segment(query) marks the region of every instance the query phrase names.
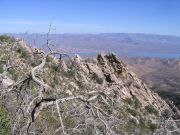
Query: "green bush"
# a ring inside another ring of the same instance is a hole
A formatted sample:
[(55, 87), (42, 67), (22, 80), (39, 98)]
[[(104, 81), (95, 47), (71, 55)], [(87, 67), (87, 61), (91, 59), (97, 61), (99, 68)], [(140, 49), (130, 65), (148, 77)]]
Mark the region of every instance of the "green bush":
[(132, 106), (133, 105), (133, 101), (132, 98), (127, 98), (126, 97), (125, 102)]
[(50, 87), (51, 85), (54, 89), (55, 87), (55, 86), (59, 85), (60, 82), (58, 76), (55, 74), (51, 80)]
[(125, 103), (126, 102), (131, 106), (135, 108), (139, 108), (143, 105), (142, 104), (136, 96), (131, 97), (133, 98), (129, 98), (125, 99)]
[(127, 108), (126, 107), (126, 111), (132, 115), (135, 116), (139, 115), (138, 114), (138, 113), (135, 109)]
[(149, 105), (145, 107), (146, 112), (150, 113), (148, 114), (153, 114), (158, 115), (159, 114), (157, 110), (151, 105)]
[(139, 128), (142, 132), (145, 132), (143, 133), (150, 131), (148, 132), (154, 133), (154, 132), (158, 127), (158, 125), (154, 123), (153, 124), (151, 120), (146, 121), (145, 119), (140, 118), (139, 123), (140, 121)]
[(97, 83), (102, 84), (103, 84), (103, 79), (98, 76), (98, 75), (94, 73), (92, 77), (92, 79), (96, 81)]
[(134, 106), (135, 108), (139, 108), (143, 105), (142, 104), (136, 96), (133, 96), (134, 102)]
[(27, 50), (25, 48), (19, 47), (17, 50), (18, 53), (20, 53), (20, 57), (25, 59), (28, 60), (32, 57), (31, 56)]
[(53, 62), (53, 58), (49, 56), (46, 58), (47, 63), (48, 62), (52, 62), (51, 63)]
[(15, 81), (17, 81), (20, 75), (19, 74), (16, 70), (12, 69), (10, 69), (9, 72), (10, 76), (11, 74), (11, 79)]
[(3, 73), (4, 71), (3, 67), (6, 63), (6, 61), (2, 61), (4, 60), (0, 61), (0, 73)]
[(72, 70), (68, 70), (67, 72), (63, 72), (63, 75), (69, 78), (71, 78), (75, 76), (76, 72), (74, 69), (70, 69)]
[(8, 112), (5, 107), (0, 104), (0, 135), (10, 135), (11, 129), (11, 121), (10, 116)]
[(149, 123), (149, 129), (153, 132), (158, 128), (157, 124), (151, 123)]
[(8, 42), (6, 41), (12, 42), (15, 40), (9, 36), (5, 35), (0, 35), (0, 41), (3, 42)]
[(39, 65), (39, 61), (38, 61), (31, 59), (30, 64), (33, 68), (34, 67), (38, 65)]
[(133, 133), (135, 129), (135, 125), (129, 122), (127, 124), (126, 123), (124, 127), (125, 133), (126, 131), (129, 135), (133, 135), (131, 134)]
[(0, 67), (0, 74), (4, 72), (3, 68)]

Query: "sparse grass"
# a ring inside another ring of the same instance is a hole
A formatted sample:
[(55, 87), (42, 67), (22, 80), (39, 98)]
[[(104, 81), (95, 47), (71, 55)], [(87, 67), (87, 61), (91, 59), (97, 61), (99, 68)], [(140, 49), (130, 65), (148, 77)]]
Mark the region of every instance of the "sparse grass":
[(58, 128), (59, 124), (59, 120), (58, 115), (57, 113), (52, 114), (51, 110), (46, 109), (46, 110), (41, 111), (41, 112), (38, 118), (37, 119), (35, 125), (36, 123), (36, 131), (40, 133), (42, 130), (43, 132), (43, 127), (45, 126), (44, 123), (48, 123), (48, 130), (53, 130), (54, 128), (54, 130)]
[(74, 128), (76, 124), (74, 118), (71, 116), (66, 116), (63, 120), (64, 125), (66, 129), (70, 128)]
[(87, 134), (88, 135), (94, 135), (94, 129), (93, 131), (94, 128), (90, 126), (88, 127), (87, 128), (87, 132), (86, 130)]
[(0, 135), (10, 135), (11, 129), (11, 119), (9, 114), (5, 107), (0, 103)]

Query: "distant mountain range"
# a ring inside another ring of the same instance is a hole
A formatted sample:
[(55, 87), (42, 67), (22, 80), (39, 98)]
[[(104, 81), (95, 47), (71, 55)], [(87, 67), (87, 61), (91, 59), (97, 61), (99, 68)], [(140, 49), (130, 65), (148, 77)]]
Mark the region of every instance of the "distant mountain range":
[[(134, 56), (149, 57), (172, 58), (180, 58), (180, 37), (172, 36), (161, 35), (141, 34), (118, 33), (105, 33), (101, 34), (54, 34), (50, 35), (51, 43), (54, 45), (53, 48), (70, 54), (80, 54), (83, 56), (93, 56), (98, 53), (101, 52), (115, 52), (117, 55), (122, 56)], [(9, 34), (14, 36), (20, 38), (22, 38), (30, 43), (30, 45), (46, 50), (47, 49), (46, 44), (46, 35), (44, 34)]]

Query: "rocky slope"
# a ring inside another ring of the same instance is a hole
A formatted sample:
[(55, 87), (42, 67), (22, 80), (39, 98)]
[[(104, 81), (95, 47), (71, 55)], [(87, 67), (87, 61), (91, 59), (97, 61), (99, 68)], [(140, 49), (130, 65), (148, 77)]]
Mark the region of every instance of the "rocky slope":
[(180, 59), (171, 59), (151, 58), (143, 58), (139, 57), (133, 58), (128, 57), (130, 58), (123, 58), (123, 59), (134, 72), (142, 79), (147, 83), (147, 85), (157, 92), (163, 99), (169, 99), (173, 101), (175, 105), (180, 108)]
[[(77, 55), (73, 59), (69, 59), (66, 54), (62, 54), (58, 52), (50, 51), (49, 53), (45, 53), (37, 49), (35, 50), (22, 46), (21, 42), (8, 38), (1, 41), (0, 49), (1, 73), (0, 75), (1, 79), (0, 92), (1, 98), (0, 103), (2, 110), (0, 110), (0, 115), (1, 123), (5, 125), (0, 131), (3, 134), (65, 134), (85, 134), (92, 135), (97, 134), (118, 135), (122, 134), (125, 135), (140, 134), (145, 135), (169, 133), (170, 134), (179, 134), (178, 121), (173, 121), (179, 119), (178, 115), (179, 111), (171, 104), (171, 107), (155, 93), (148, 88), (115, 54), (99, 54), (96, 59), (81, 59), (81, 57)], [(61, 58), (57, 59), (57, 54)]]

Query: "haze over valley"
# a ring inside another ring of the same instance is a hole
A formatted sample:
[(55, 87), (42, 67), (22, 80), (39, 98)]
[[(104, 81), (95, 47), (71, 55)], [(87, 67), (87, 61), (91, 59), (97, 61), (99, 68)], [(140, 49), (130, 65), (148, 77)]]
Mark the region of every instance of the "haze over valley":
[[(102, 52), (113, 52), (120, 56), (129, 56), (134, 57), (138, 56), (142, 57), (146, 57), (169, 58), (180, 58), (180, 37), (174, 36), (156, 35), (144, 34), (140, 34), (118, 33), (105, 33), (103, 34), (54, 34), (50, 35), (50, 39), (54, 49), (73, 54), (80, 54), (83, 56), (92, 56)], [(40, 34), (11, 34), (17, 37), (22, 38), (26, 41), (33, 47), (33, 46), (46, 50), (48, 49), (46, 45), (46, 35)]]

